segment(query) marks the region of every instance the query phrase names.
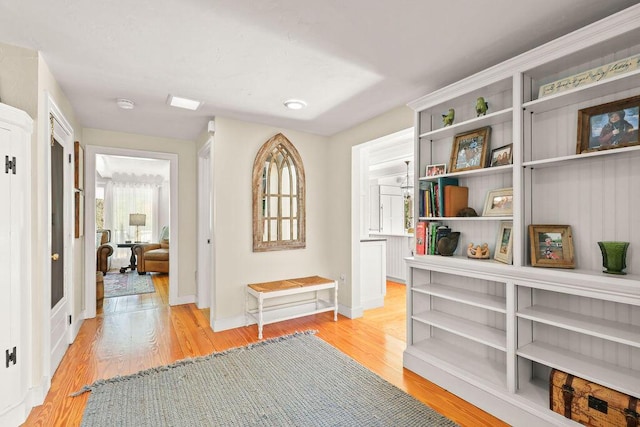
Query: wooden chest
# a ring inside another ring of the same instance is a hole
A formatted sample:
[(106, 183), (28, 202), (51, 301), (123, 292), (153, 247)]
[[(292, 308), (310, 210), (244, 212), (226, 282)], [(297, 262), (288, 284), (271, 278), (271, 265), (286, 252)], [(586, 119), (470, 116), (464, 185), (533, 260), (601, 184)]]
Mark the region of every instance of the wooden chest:
[(550, 375), (550, 408), (554, 411), (584, 425), (598, 427), (618, 426), (623, 427), (640, 427), (640, 408), (639, 399), (599, 385), (561, 371), (553, 369)]

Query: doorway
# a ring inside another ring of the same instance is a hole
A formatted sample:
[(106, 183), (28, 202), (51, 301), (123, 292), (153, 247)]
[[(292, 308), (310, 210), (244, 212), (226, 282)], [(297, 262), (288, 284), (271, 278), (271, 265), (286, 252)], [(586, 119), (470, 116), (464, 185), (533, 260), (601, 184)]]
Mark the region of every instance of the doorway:
[[(86, 179), (85, 210), (87, 219), (86, 224), (85, 249), (85, 318), (96, 317), (96, 242), (94, 237), (97, 229), (96, 224), (96, 174), (98, 159), (105, 157), (119, 158), (116, 163), (122, 163), (125, 158), (136, 162), (135, 170), (140, 171), (141, 165), (155, 161), (168, 162), (168, 185), (165, 190), (168, 194), (168, 206), (165, 213), (159, 213), (155, 216), (158, 227), (154, 234), (149, 230), (149, 236), (158, 236), (162, 226), (168, 225), (169, 231), (169, 285), (169, 305), (174, 305), (178, 303), (177, 281), (179, 268), (177, 260), (178, 256), (178, 207), (177, 203), (178, 173), (178, 154), (152, 152), (111, 147), (93, 146), (88, 145), (85, 149)], [(139, 236), (145, 236), (143, 230), (129, 227), (128, 218), (125, 224), (112, 224), (112, 241), (124, 243), (128, 240), (140, 240)]]
[[(212, 159), (211, 148), (213, 144), (213, 137), (211, 137), (198, 152), (198, 187), (197, 234), (198, 238), (197, 255), (197, 306), (201, 309), (215, 307), (213, 300), (212, 283), (215, 259), (213, 256), (214, 245), (213, 244), (213, 205), (212, 182)], [(211, 324), (213, 324), (213, 310), (210, 311)]]

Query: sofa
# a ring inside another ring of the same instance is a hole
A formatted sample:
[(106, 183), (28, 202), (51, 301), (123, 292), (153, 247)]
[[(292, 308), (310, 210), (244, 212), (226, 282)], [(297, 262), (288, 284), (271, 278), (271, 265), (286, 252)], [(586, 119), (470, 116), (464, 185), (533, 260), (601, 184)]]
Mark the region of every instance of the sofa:
[(110, 258), (114, 251), (112, 244), (110, 242), (111, 238), (111, 234), (110, 230), (97, 230), (96, 235), (96, 242), (97, 252), (96, 265), (97, 271), (101, 272), (104, 276), (110, 268), (111, 264), (111, 260)]
[(169, 273), (169, 232), (168, 227), (163, 227), (163, 228), (160, 234), (159, 243), (152, 243), (138, 244), (132, 247), (137, 259), (137, 266), (138, 274), (143, 275), (149, 272)]

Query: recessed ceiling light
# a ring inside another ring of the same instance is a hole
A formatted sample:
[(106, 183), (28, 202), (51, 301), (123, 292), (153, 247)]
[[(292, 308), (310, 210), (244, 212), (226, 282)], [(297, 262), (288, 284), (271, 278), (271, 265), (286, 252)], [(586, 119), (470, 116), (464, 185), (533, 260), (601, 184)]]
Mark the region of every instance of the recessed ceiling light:
[(118, 107), (122, 109), (129, 110), (133, 109), (135, 105), (134, 102), (128, 99), (120, 98), (118, 98), (116, 102)]
[(192, 110), (197, 110), (202, 103), (199, 101), (177, 96), (169, 95), (167, 102), (170, 106), (187, 109)]
[(299, 110), (307, 106), (306, 101), (291, 99), (284, 102), (285, 107), (286, 107), (293, 110)]

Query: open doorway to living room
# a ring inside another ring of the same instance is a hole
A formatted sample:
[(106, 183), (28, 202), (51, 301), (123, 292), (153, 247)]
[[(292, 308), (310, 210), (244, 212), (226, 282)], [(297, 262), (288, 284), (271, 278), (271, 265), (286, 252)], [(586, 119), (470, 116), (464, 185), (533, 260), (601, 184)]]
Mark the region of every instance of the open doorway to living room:
[(134, 306), (139, 305), (146, 307), (175, 304), (177, 293), (174, 278), (178, 278), (177, 251), (177, 155), (109, 147), (87, 146), (86, 153), (87, 176), (85, 205), (87, 237), (85, 241), (85, 310), (87, 319), (99, 313), (114, 309), (114, 305)]

